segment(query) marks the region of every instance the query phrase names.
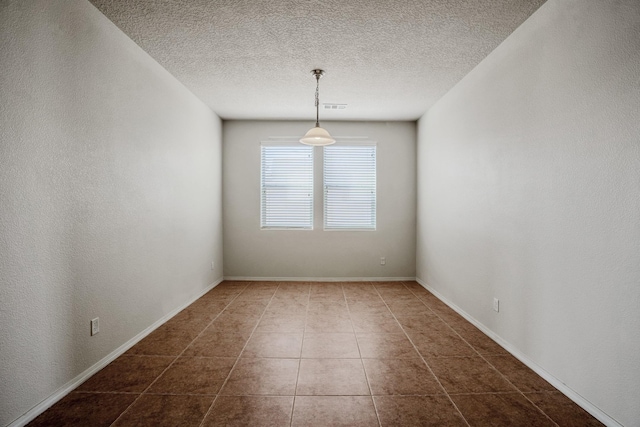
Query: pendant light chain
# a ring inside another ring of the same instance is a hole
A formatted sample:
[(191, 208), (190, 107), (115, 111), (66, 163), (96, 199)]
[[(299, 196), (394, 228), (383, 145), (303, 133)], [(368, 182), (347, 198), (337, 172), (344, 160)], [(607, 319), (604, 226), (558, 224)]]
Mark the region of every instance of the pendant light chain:
[(316, 73), (315, 77), (317, 82), (315, 94), (315, 98), (316, 116), (316, 127), (319, 127), (319, 82), (321, 75)]

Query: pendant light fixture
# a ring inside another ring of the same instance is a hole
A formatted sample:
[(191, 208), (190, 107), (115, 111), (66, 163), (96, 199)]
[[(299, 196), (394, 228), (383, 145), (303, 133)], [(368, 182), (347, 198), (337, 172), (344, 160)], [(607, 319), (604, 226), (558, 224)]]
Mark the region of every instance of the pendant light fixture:
[(299, 141), (304, 144), (314, 146), (323, 146), (332, 144), (336, 142), (327, 131), (319, 125), (319, 81), (325, 72), (320, 69), (314, 69), (311, 73), (316, 79), (315, 105), (316, 109), (316, 125), (307, 132)]

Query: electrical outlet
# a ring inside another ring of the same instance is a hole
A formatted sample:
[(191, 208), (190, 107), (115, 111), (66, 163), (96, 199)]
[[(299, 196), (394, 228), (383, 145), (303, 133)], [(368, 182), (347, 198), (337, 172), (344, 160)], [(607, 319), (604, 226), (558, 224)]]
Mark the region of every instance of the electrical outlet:
[(386, 265), (386, 259), (385, 257), (381, 257), (380, 260), (380, 265)]
[(495, 312), (499, 312), (499, 300), (498, 298), (494, 298), (493, 301), (493, 309)]
[(211, 270), (214, 270), (215, 266), (215, 264), (213, 260), (211, 263)]
[(93, 336), (99, 333), (99, 317), (98, 317), (91, 320), (91, 336)]

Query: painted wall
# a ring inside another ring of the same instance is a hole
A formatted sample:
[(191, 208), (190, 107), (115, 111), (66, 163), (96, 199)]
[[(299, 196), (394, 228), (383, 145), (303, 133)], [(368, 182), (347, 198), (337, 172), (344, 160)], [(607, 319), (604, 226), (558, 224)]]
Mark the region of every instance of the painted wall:
[[(85, 0), (33, 0), (0, 2), (0, 198), (0, 425), (7, 425), (159, 319), (189, 301), (222, 276), (221, 179), (221, 120)], [(90, 338), (89, 323), (93, 317), (100, 317), (100, 334)], [(215, 271), (210, 270), (211, 260), (216, 262)]]
[[(417, 278), (505, 340), (509, 345), (619, 423), (636, 427), (640, 418), (640, 148), (640, 3), (634, 0), (604, 2), (595, 0), (550, 0), (431, 109), (418, 123), (418, 205)], [(492, 311), (492, 297), (500, 298), (500, 313)]]
[[(260, 142), (270, 137), (290, 137), (303, 135), (313, 123), (308, 122), (225, 121), (223, 127), (223, 197), (225, 277), (303, 277), (308, 278), (415, 277), (415, 123), (403, 122), (323, 122), (323, 126), (336, 136), (367, 137), (377, 142), (377, 231), (323, 231), (322, 216), (322, 149), (316, 148), (315, 155), (314, 230), (260, 230)], [(380, 259), (386, 256), (386, 266), (380, 266)]]

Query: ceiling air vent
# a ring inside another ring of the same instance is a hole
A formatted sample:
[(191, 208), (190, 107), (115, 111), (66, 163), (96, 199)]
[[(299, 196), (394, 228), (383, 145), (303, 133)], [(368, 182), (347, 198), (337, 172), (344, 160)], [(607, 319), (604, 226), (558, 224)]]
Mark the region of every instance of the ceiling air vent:
[(337, 104), (327, 103), (323, 103), (324, 109), (329, 110), (343, 110), (346, 108), (347, 104)]

